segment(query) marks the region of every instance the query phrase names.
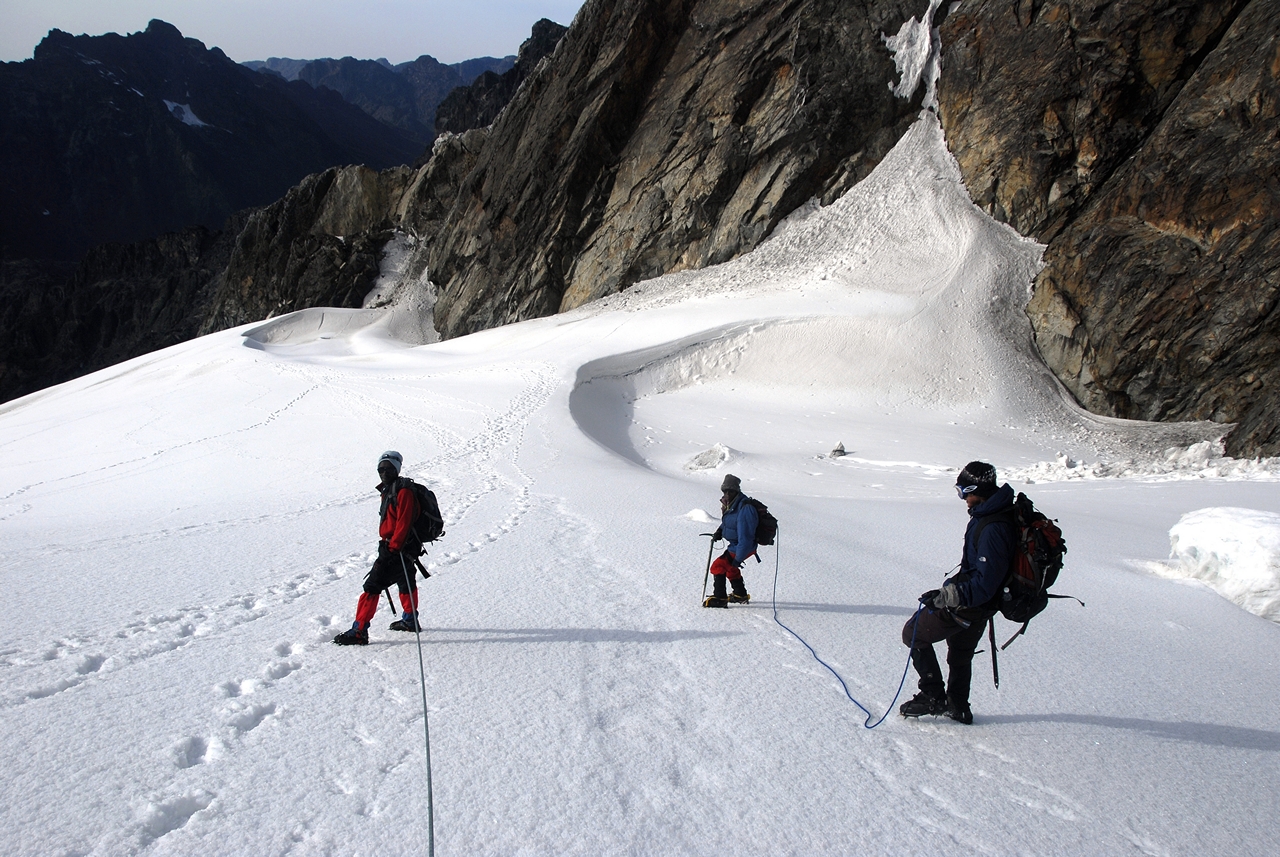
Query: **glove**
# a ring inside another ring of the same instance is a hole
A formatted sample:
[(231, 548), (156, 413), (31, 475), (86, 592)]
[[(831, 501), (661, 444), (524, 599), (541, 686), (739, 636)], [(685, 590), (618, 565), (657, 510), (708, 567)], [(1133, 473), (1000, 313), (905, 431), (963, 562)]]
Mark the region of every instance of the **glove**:
[(953, 585), (945, 585), (933, 599), (933, 607), (940, 609), (954, 609), (960, 606), (960, 595), (957, 587)]
[(712, 536), (714, 542), (722, 540), (723, 534), (722, 527), (718, 527), (715, 531)]
[(936, 589), (932, 589), (922, 594), (918, 599), (919, 603), (929, 606), (932, 606), (935, 597), (939, 594), (940, 590)]

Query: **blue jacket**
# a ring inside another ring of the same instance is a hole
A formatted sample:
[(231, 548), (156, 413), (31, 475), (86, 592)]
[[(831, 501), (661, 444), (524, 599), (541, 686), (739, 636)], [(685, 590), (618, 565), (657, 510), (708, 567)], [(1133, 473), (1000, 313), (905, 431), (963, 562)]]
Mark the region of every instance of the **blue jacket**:
[(757, 550), (756, 535), (758, 524), (758, 515), (754, 507), (747, 500), (746, 496), (740, 492), (733, 502), (723, 514), (721, 528), (723, 537), (728, 541), (728, 549), (734, 556), (736, 566), (740, 566), (745, 559)]
[(1017, 546), (1017, 533), (1013, 521), (997, 519), (989, 522), (978, 537), (978, 530), (984, 517), (1011, 510), (1015, 496), (1012, 487), (1006, 483), (989, 499), (969, 510), (970, 519), (965, 534), (963, 554), (959, 573), (948, 581), (958, 587), (962, 607), (987, 607), (994, 610), (996, 605), (987, 605), (1001, 594), (1001, 586), (1010, 570)]

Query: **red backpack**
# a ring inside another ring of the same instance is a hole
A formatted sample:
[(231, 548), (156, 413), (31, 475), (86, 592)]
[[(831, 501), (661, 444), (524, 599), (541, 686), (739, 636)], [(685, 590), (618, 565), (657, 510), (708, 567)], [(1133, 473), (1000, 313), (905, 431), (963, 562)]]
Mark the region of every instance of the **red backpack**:
[[(1044, 610), (1050, 599), (1070, 598), (1084, 606), (1084, 602), (1073, 596), (1053, 594), (1047, 590), (1055, 583), (1062, 568), (1067, 548), (1061, 531), (1056, 522), (1040, 512), (1026, 495), (1019, 492), (1011, 508), (982, 518), (977, 535), (989, 522), (1006, 521), (1014, 525), (1017, 542), (1009, 573), (1002, 585), (999, 612), (1007, 620), (1021, 624), (1021, 628), (999, 648), (1003, 650), (1025, 632), (1031, 619)], [(992, 616), (989, 631), (996, 687), (999, 683), (995, 641), (994, 620)]]

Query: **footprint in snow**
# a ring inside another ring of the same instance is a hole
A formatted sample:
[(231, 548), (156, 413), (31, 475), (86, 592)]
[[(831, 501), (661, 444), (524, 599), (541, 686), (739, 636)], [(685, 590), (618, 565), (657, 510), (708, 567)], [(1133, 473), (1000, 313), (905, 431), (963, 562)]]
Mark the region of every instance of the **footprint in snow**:
[(291, 660), (289, 661), (277, 661), (266, 665), (263, 669), (264, 678), (268, 680), (277, 680), (285, 677), (289, 675), (302, 667), (300, 663)]
[(150, 801), (139, 812), (137, 833), (140, 846), (145, 846), (169, 833), (179, 829), (186, 825), (195, 814), (207, 808), (217, 796), (200, 788), (169, 799), (158, 801)]
[(208, 741), (200, 737), (188, 737), (180, 740), (171, 747), (171, 753), (178, 769), (186, 769), (205, 762), (209, 747)]
[(232, 709), (225, 720), (226, 724), (237, 732), (242, 734), (252, 731), (262, 724), (265, 720), (276, 713), (278, 707), (273, 703), (249, 703)]

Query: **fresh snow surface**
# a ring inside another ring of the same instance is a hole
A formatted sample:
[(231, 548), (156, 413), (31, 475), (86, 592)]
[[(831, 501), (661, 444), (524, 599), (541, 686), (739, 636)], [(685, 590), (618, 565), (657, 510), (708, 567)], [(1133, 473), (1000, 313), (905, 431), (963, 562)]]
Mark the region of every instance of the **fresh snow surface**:
[[(436, 852), (442, 855), (580, 854), (1271, 854), (1280, 805), (1280, 628), (1205, 587), (1167, 579), (1171, 528), (1225, 579), (1245, 566), (1222, 545), (1253, 539), (1273, 588), (1280, 487), (1273, 461), (1238, 466), (1220, 458), (1221, 426), (1132, 424), (1088, 415), (1071, 404), (1034, 354), (1023, 308), (1042, 251), (971, 206), (933, 116), (925, 114), (874, 174), (831, 207), (807, 206), (755, 252), (717, 268), (663, 277), (571, 313), (411, 348), (387, 321), (398, 305), (343, 314), (317, 309), (187, 342), (0, 406), (0, 578), (10, 606), (0, 633), (3, 728), (0, 842), (6, 855), (231, 854), (381, 855), (425, 853), (429, 815), (418, 651), (413, 636), (389, 631), (385, 599), (366, 648), (335, 648), (329, 639), (348, 626), (376, 541), (375, 460), (390, 447), (439, 495), (448, 532), (426, 558), (423, 634)], [(1000, 658), (1001, 688), (993, 688), (988, 654), (976, 658), (972, 725), (891, 715), (873, 731), (830, 672), (773, 620), (776, 615), (815, 648), (877, 719), (892, 703), (908, 656), (899, 634), (919, 595), (958, 562), (966, 511), (951, 488), (959, 466), (988, 459), (1060, 523), (1071, 551), (1056, 589), (1086, 602), (1055, 601)], [(753, 603), (715, 611), (699, 607), (721, 479), (731, 471), (781, 519), (779, 543), (744, 570)]]

